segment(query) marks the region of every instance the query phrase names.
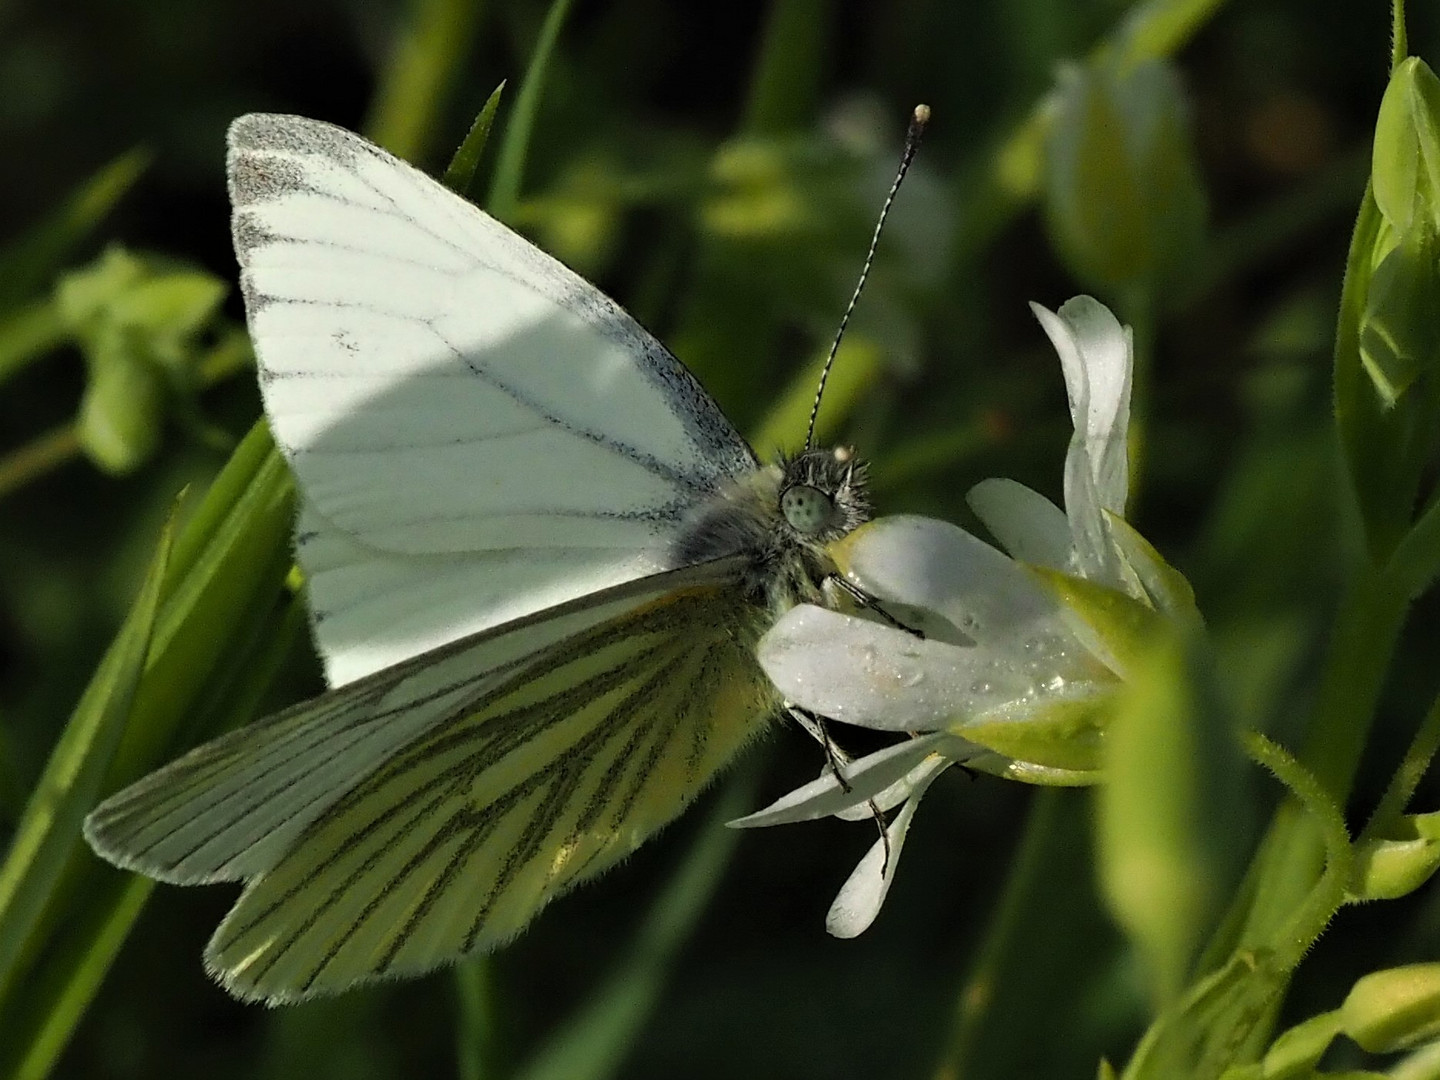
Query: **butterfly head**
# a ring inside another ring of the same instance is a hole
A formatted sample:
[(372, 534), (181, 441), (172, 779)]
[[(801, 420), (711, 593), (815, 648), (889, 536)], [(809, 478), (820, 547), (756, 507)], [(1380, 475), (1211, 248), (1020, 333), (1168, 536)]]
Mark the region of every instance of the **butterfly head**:
[(871, 508), (866, 489), (866, 468), (855, 457), (852, 448), (837, 447), (829, 449), (812, 449), (782, 460), (779, 508), (786, 525), (802, 541), (829, 543), (844, 536), (870, 518)]

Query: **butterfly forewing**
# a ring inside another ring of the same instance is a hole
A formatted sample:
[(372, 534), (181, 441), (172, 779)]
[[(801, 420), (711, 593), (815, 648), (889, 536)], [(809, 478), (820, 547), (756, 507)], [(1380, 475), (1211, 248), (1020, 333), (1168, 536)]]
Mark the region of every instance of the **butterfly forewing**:
[[(235, 243), (268, 418), (307, 503), (299, 550), (317, 613), (316, 640), (333, 684), (343, 683), (463, 634), (673, 565), (667, 558), (690, 512), (724, 481), (756, 468), (754, 455), (686, 369), (620, 308), (571, 271), (425, 175), (347, 131), (300, 117), (251, 115), (231, 125), (229, 169)], [(362, 593), (331, 577), (333, 558), (308, 551), (304, 538), (334, 536), (351, 545), (341, 563), (364, 572), (365, 556), (405, 569), (375, 574), (393, 587)], [(441, 577), (463, 576), (467, 586), (426, 605), (409, 600), (424, 586), (427, 559)], [(408, 638), (391, 632), (393, 609), (407, 605)]]
[(753, 659), (759, 614), (730, 587), (703, 585), (676, 590), (543, 650), (396, 754), (309, 822), (274, 866), (253, 880), (210, 944), (206, 959), (226, 985), (239, 996), (277, 1001), (335, 992), (359, 981), (425, 971), (475, 949), (488, 949), (514, 936), (545, 903), (634, 850), (648, 835), (678, 814), (734, 752), (755, 735), (777, 702)]

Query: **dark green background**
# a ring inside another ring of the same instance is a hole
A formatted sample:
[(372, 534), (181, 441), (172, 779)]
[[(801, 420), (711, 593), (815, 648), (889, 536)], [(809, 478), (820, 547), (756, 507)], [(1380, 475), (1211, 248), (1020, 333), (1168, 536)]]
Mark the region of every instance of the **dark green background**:
[[(995, 148), (1050, 87), (1057, 62), (1084, 54), (1125, 15), (1126, 4), (1093, 0), (824, 2), (789, 4), (812, 29), (778, 69), (788, 85), (761, 110), (750, 105), (771, 7), (758, 2), (577, 2), (560, 41), (532, 139), (518, 223), (618, 298), (695, 368), (740, 427), (754, 431), (770, 402), (824, 346), (848, 297), (911, 105), (929, 102), (935, 119), (855, 330), (881, 348), (885, 367), (851, 414), (847, 434), (877, 466), (879, 510), (928, 512), (970, 524), (962, 494), (984, 476), (1011, 475), (1058, 499), (1068, 420), (1058, 367), (1024, 303), (1055, 305), (1082, 289), (1054, 254), (1034, 205), (1001, 215), (982, 193)], [(1142, 387), (1145, 444), (1131, 518), (1192, 580), (1224, 654), (1236, 661), (1233, 691), (1252, 721), (1284, 738), (1303, 705), (1332, 596), (1338, 535), (1328, 382), (1334, 303), (1388, 61), (1388, 12), (1346, 0), (1239, 0), (1224, 6), (1178, 55), (1212, 212), (1207, 253), (1219, 271), (1202, 287), (1166, 297)], [(885, 912), (862, 939), (839, 943), (823, 933), (824, 910), (872, 836), (867, 826), (828, 822), (748, 834), (621, 1069), (621, 1076), (931, 1076), (949, 1036), (958, 993), (1021, 841), (1032, 793), (954, 770), (926, 797)], [(225, 124), (245, 110), (291, 111), (359, 128), (408, 8), (393, 3), (159, 2), (0, 3), (0, 244), (21, 234), (108, 159), (139, 143), (154, 163), (75, 265), (110, 241), (180, 257), (232, 279), (222, 161)], [(448, 975), (276, 1012), (235, 1004), (202, 974), (199, 950), (234, 894), (232, 888), (159, 889), (56, 1073), (76, 1077), (439, 1077), (454, 1073), (455, 1003)], [(78, 693), (122, 616), (174, 492), (213, 475), (226, 456), (171, 426), (159, 455), (134, 475), (113, 479), (78, 459), (0, 500), (0, 837), (14, 819)], [(1092, 892), (1088, 796), (1057, 795), (1042, 873), (971, 1076), (1090, 1076), (1101, 1053), (1122, 1061), (1147, 1020), (1140, 972)], [(703, 806), (620, 869), (551, 908), (494, 963), (499, 1070), (524, 1061), (623, 953), (640, 913), (693, 839)], [(1425, 890), (1402, 904), (1347, 912), (1302, 970), (1286, 1016), (1333, 1008), (1356, 975), (1386, 963), (1432, 957), (1440, 943), (1440, 908)], [(511, 79), (504, 124), (546, 5), (478, 1), (482, 10), (420, 164), (438, 172), (495, 83)], [(761, 183), (796, 193), (805, 214), (794, 228), (717, 241), (704, 214), (728, 190), (711, 166), (718, 149), (743, 133), (757, 139), (779, 172)], [(85, 375), (77, 354), (62, 352), (0, 386), (0, 456), (73, 416)], [(1376, 770), (1393, 759), (1435, 683), (1433, 602), (1420, 608), (1389, 695), (1406, 724), (1378, 726)], [(814, 774), (817, 752), (799, 733), (777, 729), (756, 756), (765, 800)], [(258, 414), (258, 396), (245, 373), (200, 399), (207, 418), (238, 437)], [(319, 688), (314, 659), (299, 654), (271, 697), (277, 707)], [(1411, 17), (1411, 52), (1440, 60), (1440, 21), (1418, 8)], [(583, 212), (604, 225), (602, 242), (562, 241)], [(855, 117), (856, 143), (833, 138), (842, 117)], [(1257, 777), (1258, 806), (1276, 795)]]

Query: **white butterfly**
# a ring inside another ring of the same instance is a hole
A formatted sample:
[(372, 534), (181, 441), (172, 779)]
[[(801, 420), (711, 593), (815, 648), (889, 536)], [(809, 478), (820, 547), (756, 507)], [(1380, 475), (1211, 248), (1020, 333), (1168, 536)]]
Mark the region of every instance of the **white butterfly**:
[(678, 813), (783, 704), (757, 666), (753, 646), (777, 614), (802, 601), (833, 603), (827, 546), (868, 518), (862, 470), (847, 451), (816, 450), (764, 467), (690, 373), (620, 308), (575, 274), (428, 177), (352, 133), (298, 116), (248, 115), (230, 127), (228, 164), (236, 252), (267, 416), (302, 495), (295, 548), (309, 582), (315, 640), (333, 689), (320, 697), (204, 745), (104, 802), (86, 821), (86, 838), (108, 861), (172, 883), (242, 880), (246, 888), (205, 951), (208, 968), (237, 996), (280, 1003), (333, 992), (376, 978), (415, 974), (512, 938), (546, 902), (623, 857)]

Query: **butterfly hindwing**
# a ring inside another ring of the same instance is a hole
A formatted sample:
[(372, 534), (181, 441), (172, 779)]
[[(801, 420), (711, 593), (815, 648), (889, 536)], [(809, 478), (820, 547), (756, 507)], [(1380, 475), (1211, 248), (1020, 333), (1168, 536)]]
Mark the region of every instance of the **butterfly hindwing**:
[(492, 688), (536, 654), (672, 589), (729, 582), (732, 570), (721, 561), (627, 584), (447, 645), (204, 744), (106, 800), (87, 819), (85, 829), (91, 845), (113, 863), (164, 881), (187, 884), (250, 878), (273, 865), (300, 830), (350, 788), (416, 738)]
[(277, 1002), (328, 993), (371, 979), (419, 973), (475, 950), (489, 949), (515, 936), (545, 903), (634, 850), (650, 834), (677, 815), (742, 745), (753, 737), (777, 702), (754, 659), (758, 612), (728, 587), (704, 585), (670, 591), (541, 651), (391, 757), (310, 821), (274, 865), (253, 879), (207, 949), (207, 962), (234, 994)]

